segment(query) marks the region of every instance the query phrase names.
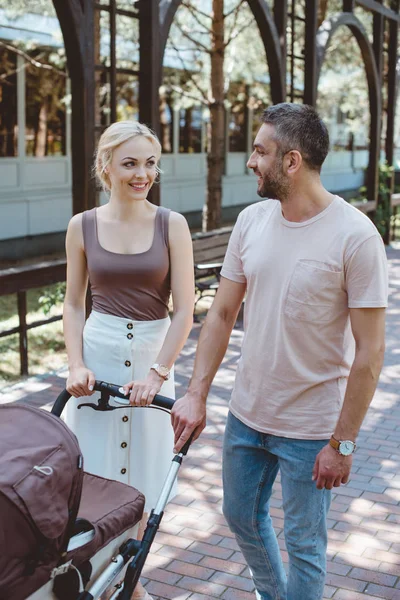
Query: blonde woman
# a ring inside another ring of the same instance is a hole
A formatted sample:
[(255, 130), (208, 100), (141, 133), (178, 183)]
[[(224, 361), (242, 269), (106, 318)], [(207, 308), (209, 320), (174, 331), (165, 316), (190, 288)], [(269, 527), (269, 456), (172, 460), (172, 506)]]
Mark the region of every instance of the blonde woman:
[[(67, 262), (67, 288), (64, 307), (64, 332), (69, 364), (68, 391), (75, 397), (67, 404), (66, 421), (77, 436), (82, 450), (87, 471), (132, 485), (146, 495), (146, 511), (154, 505), (170, 463), (173, 445), (173, 434), (168, 414), (152, 410), (119, 410), (108, 414), (76, 409), (81, 397), (91, 395), (95, 378), (123, 384), (132, 405), (149, 405), (157, 392), (174, 398), (173, 365), (191, 329), (194, 298), (193, 254), (190, 234), (186, 220), (179, 214), (150, 203), (147, 196), (156, 179), (162, 148), (155, 134), (144, 125), (129, 120), (112, 124), (101, 136), (98, 146), (95, 166), (97, 175), (109, 194), (109, 201), (104, 205), (74, 216), (69, 223), (66, 240)], [(85, 298), (88, 280), (91, 286), (92, 311), (85, 324)], [(139, 583), (133, 595), (134, 600), (151, 598)], [(168, 317), (168, 303), (172, 292), (173, 318)]]

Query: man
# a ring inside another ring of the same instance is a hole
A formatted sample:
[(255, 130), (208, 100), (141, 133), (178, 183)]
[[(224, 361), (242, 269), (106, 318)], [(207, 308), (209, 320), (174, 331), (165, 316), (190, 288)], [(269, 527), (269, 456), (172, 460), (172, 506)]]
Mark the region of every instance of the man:
[[(387, 265), (383, 243), (375, 227), (367, 217), (343, 200), (325, 190), (320, 179), (320, 170), (328, 152), (329, 138), (327, 128), (311, 106), (284, 103), (265, 109), (248, 164), (258, 178), (258, 195), (268, 200), (247, 207), (239, 216), (233, 231), (223, 266), (221, 284), (202, 330), (197, 351), (194, 372), (186, 395), (175, 404), (172, 417), (177, 452), (193, 431), (196, 439), (205, 425), (207, 395), (214, 376), (224, 356), (236, 318), (246, 292), (244, 336), (225, 434), (223, 457), (224, 514), (251, 570), (258, 596), (263, 600), (320, 600), (323, 594), (326, 566), (327, 527), (326, 520), (332, 488), (348, 482), (358, 432), (375, 391), (383, 360), (385, 308), (387, 304)], [(269, 504), (273, 483), (279, 470), (281, 474), (285, 538), (289, 559), (289, 571), (286, 577), (269, 512)]]

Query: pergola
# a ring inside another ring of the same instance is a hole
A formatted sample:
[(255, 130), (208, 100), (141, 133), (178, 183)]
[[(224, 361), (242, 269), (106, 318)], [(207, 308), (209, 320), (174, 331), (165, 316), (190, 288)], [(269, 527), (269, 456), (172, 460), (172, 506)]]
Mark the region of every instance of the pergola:
[[(378, 169), (381, 147), (383, 89), (386, 85), (387, 113), (385, 156), (389, 164), (393, 164), (393, 147), (396, 95), (398, 28), (400, 20), (399, 9), (400, 0), (390, 0), (390, 8), (380, 0), (342, 0), (342, 12), (328, 19), (318, 28), (318, 0), (306, 0), (304, 21), (305, 31), (304, 54), (300, 57), (294, 56), (293, 44), (288, 46), (286, 33), (289, 18), (293, 29), (296, 18), (296, 0), (274, 0), (273, 11), (265, 0), (247, 0), (254, 15), (265, 49), (270, 79), (271, 96), (274, 103), (295, 99), (316, 106), (318, 83), (326, 51), (333, 36), (339, 27), (345, 26), (350, 29), (360, 48), (367, 77), (371, 118), (367, 193), (370, 201), (378, 202)], [(72, 99), (72, 158), (73, 180), (73, 213), (96, 206), (96, 188), (91, 173), (96, 138), (102, 126), (96, 123), (95, 99), (96, 89), (95, 71), (106, 68), (95, 63), (95, 11), (101, 10), (109, 12), (110, 42), (110, 66), (106, 67), (110, 83), (110, 121), (116, 120), (116, 83), (118, 70), (116, 56), (116, 20), (119, 15), (138, 19), (140, 44), (138, 76), (139, 80), (139, 119), (152, 127), (158, 133), (160, 129), (159, 98), (164, 53), (171, 25), (182, 0), (139, 0), (128, 9), (119, 7), (117, 0), (53, 0), (63, 34), (71, 83)], [(304, 88), (300, 99), (298, 92), (294, 93), (293, 76), (294, 61), (299, 58), (305, 62)], [(354, 12), (356, 4), (373, 14), (373, 43)], [(387, 53), (387, 79), (383, 75), (385, 53)], [(384, 45), (385, 22), (388, 21), (388, 40)], [(158, 187), (152, 199), (156, 203), (160, 202)], [(287, 80), (292, 81), (287, 91)], [(287, 69), (287, 57), (290, 61)]]

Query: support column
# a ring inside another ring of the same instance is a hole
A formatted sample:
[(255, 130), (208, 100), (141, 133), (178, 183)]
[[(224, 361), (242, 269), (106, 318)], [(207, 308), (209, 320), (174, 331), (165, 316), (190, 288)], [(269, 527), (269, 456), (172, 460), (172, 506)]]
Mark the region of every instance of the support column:
[(286, 36), (287, 24), (288, 0), (274, 0), (274, 19), (277, 30), (278, 33), (281, 51), (281, 66), (282, 72), (284, 76), (285, 85), (286, 87), (286, 76), (287, 66), (286, 62), (287, 48), (287, 34)]
[[(140, 65), (139, 100), (139, 120), (152, 128), (159, 137), (160, 134), (159, 88), (161, 83), (160, 31), (159, 18), (159, 0), (139, 0), (138, 4), (139, 14)], [(160, 186), (153, 186), (149, 199), (156, 205), (160, 205)]]
[[(398, 50), (398, 25), (395, 20), (390, 20), (389, 25), (389, 45), (388, 68), (388, 86), (387, 127), (385, 145), (386, 160), (392, 166), (394, 162), (394, 129), (396, 112), (397, 88), (397, 72)], [(398, 13), (400, 4), (400, 0), (393, 0), (391, 4), (391, 9)]]
[(94, 56), (94, 8), (92, 0), (53, 0), (63, 35), (71, 84), (71, 105), (72, 111), (71, 134), (72, 172), (73, 214), (89, 209), (96, 205), (96, 185), (91, 173), (95, 147), (95, 101)]
[[(394, 131), (396, 111), (397, 91), (397, 72), (398, 50), (398, 24), (393, 20), (389, 20), (388, 56), (387, 101), (387, 121), (385, 145), (385, 154), (386, 160), (389, 165), (394, 167)], [(384, 241), (389, 244), (391, 240), (391, 229), (389, 220)], [(398, 13), (400, 5), (400, 0), (392, 0), (391, 5), (391, 9)], [(389, 182), (390, 192), (390, 198), (392, 197), (394, 186), (394, 171)], [(391, 212), (396, 217), (397, 207), (392, 207), (390, 200)]]
[(318, 18), (318, 0), (308, 0), (305, 4), (305, 16), (306, 20), (305, 31), (305, 72), (304, 95), (304, 103), (314, 106), (316, 105), (317, 91), (317, 59), (316, 38)]
[(343, 12), (353, 12), (355, 5), (355, 0), (343, 0)]

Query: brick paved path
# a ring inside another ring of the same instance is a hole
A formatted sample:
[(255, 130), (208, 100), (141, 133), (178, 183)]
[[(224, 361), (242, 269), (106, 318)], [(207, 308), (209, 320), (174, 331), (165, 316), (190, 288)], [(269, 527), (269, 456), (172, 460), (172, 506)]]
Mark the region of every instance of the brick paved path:
[[(328, 574), (324, 598), (338, 600), (400, 600), (400, 388), (399, 384), (400, 366), (400, 250), (391, 248), (388, 252), (390, 263), (391, 287), (391, 303), (388, 312), (386, 359), (378, 390), (359, 437), (351, 481), (345, 486), (335, 490), (329, 520)], [(146, 588), (157, 600), (206, 600), (213, 597), (228, 600), (254, 600), (253, 586), (243, 559), (221, 513), (221, 448), (228, 400), (234, 377), (242, 336), (241, 330), (234, 329), (227, 355), (214, 383), (209, 400), (208, 426), (199, 441), (194, 445), (181, 471), (179, 496), (169, 505), (144, 572)], [(41, 406), (52, 402), (65, 383), (65, 373), (27, 381), (0, 395), (0, 402), (19, 401)], [(185, 389), (193, 363), (196, 340), (200, 327), (196, 324), (177, 364), (177, 395)], [(280, 486), (278, 481), (271, 502), (274, 523), (285, 560)]]

